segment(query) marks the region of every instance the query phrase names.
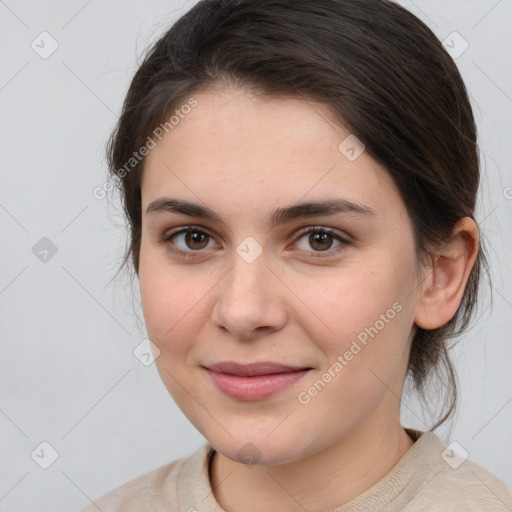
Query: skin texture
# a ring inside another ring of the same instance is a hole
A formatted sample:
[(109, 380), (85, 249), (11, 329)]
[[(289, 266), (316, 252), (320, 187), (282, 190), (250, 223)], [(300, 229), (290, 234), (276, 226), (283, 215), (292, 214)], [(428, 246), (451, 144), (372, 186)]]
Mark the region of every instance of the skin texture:
[[(345, 504), (385, 477), (414, 443), (400, 425), (399, 406), (415, 324), (429, 329), (442, 325), (455, 314), (477, 252), (478, 232), (472, 219), (462, 219), (454, 231), (454, 241), (436, 256), (431, 267), (418, 269), (410, 221), (405, 206), (388, 174), (366, 152), (351, 162), (337, 147), (351, 133), (334, 123), (326, 106), (298, 99), (262, 98), (244, 90), (226, 87), (194, 94), (198, 104), (146, 157), (142, 185), (142, 233), (139, 275), (142, 305), (149, 337), (161, 352), (155, 361), (163, 382), (182, 411), (217, 450), (209, 471), (216, 501), (227, 511), (325, 511)], [(267, 361), (312, 368), (299, 382), (269, 398), (253, 401), (233, 399), (220, 392), (202, 366), (228, 360), (244, 363)], [(270, 229), (268, 218), (275, 208), (342, 197), (374, 209), (374, 217), (347, 213), (294, 220)], [(307, 391), (350, 347), (359, 334), (382, 318), (395, 304), (395, 313), (353, 358), (306, 404), (298, 400), (299, 393)], [(172, 212), (146, 213), (148, 204), (163, 197), (174, 197), (212, 208), (226, 224)], [(236, 250), (247, 237), (255, 239), (263, 252), (249, 264)], [(329, 228), (348, 241), (347, 245), (328, 235), (322, 243), (299, 230), (314, 226)], [(193, 225), (208, 236), (192, 240), (179, 233), (165, 243), (160, 240), (172, 230)], [(242, 464), (240, 450), (253, 454), (253, 464)], [(196, 255), (190, 259), (169, 251), (170, 247)]]

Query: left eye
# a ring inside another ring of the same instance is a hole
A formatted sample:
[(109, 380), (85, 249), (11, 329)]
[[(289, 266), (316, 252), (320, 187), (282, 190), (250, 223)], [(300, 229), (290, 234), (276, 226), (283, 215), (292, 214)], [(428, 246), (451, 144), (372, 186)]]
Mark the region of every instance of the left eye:
[[(303, 239), (305, 240), (305, 245), (313, 248), (314, 249), (313, 253), (322, 252), (336, 252), (344, 246), (349, 244), (350, 242), (337, 233), (329, 229), (320, 227), (314, 227), (316, 228), (309, 229), (301, 234), (299, 241)], [(299, 249), (308, 251), (308, 247), (299, 247), (300, 243), (298, 242), (294, 244)], [(338, 245), (331, 251), (333, 245), (333, 241), (337, 241)], [(312, 255), (316, 256), (318, 255), (314, 254)]]

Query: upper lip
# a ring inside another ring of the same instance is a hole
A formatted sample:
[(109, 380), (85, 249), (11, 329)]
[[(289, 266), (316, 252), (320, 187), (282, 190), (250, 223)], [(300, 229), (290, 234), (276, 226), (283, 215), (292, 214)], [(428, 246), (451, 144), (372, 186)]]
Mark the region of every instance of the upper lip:
[(206, 366), (206, 368), (214, 372), (234, 375), (239, 376), (253, 376), (286, 373), (303, 370), (310, 369), (309, 367), (300, 367), (280, 364), (273, 362), (262, 362), (247, 364), (241, 364), (231, 361), (225, 361)]

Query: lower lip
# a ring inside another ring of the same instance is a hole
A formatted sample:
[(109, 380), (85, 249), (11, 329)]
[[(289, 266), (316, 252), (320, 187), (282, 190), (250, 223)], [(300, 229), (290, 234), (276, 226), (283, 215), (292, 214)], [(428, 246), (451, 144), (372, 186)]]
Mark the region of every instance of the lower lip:
[(206, 370), (213, 380), (218, 389), (225, 394), (233, 398), (243, 400), (260, 400), (272, 396), (289, 387), (301, 379), (310, 370), (305, 370), (275, 374), (246, 377), (214, 372), (208, 369)]

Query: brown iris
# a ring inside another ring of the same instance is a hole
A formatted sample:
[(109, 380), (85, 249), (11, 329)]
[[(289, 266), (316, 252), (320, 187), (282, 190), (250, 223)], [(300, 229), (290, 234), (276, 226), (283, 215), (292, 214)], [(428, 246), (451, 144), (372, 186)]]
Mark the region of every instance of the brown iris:
[[(185, 244), (192, 249), (203, 249), (207, 245), (209, 236), (207, 234), (196, 231), (188, 231), (185, 235)], [(200, 244), (200, 247), (194, 246), (195, 243)]]
[[(317, 232), (312, 232), (308, 238), (309, 242), (314, 249), (321, 251), (328, 250), (332, 245), (332, 235), (327, 233)], [(330, 239), (326, 247), (325, 243), (326, 239)]]

